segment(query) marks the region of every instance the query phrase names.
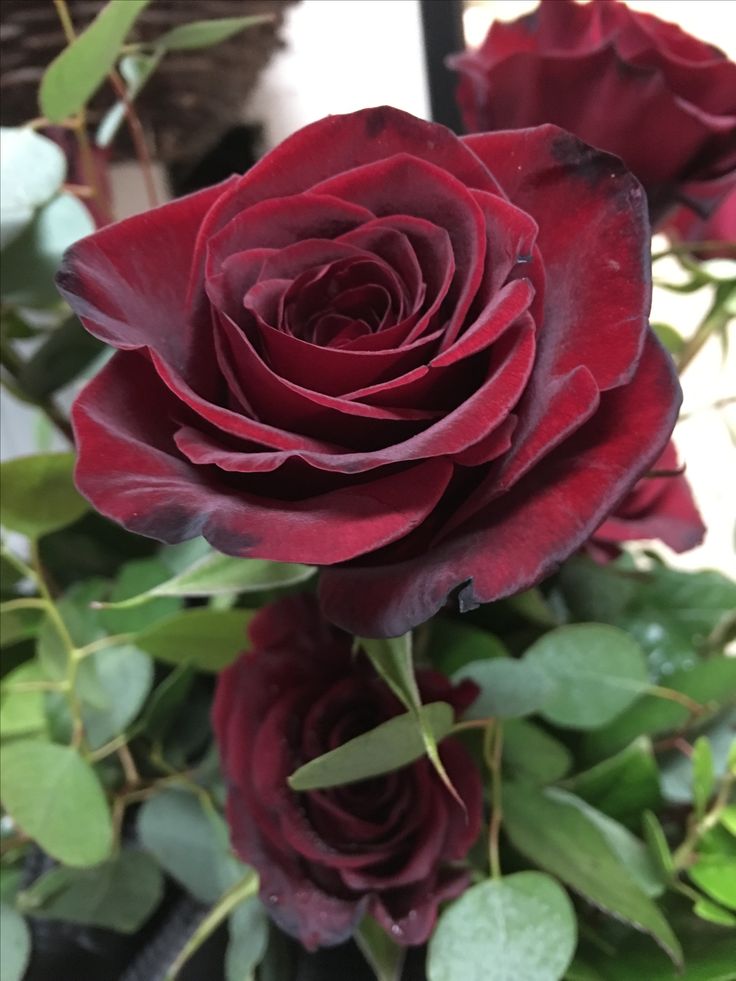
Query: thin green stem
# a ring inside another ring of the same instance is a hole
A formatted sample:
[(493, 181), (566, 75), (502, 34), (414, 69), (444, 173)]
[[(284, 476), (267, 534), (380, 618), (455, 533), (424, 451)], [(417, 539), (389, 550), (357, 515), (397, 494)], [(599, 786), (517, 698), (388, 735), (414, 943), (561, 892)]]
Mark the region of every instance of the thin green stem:
[(484, 741), (484, 756), (491, 775), (491, 813), (489, 825), (489, 862), (490, 874), (493, 879), (501, 878), (501, 870), (499, 841), (503, 815), (502, 804), (502, 777), (501, 773), (503, 742), (503, 730), (501, 722), (497, 721), (492, 725), (487, 726)]
[(135, 638), (135, 633), (121, 633), (121, 634), (106, 636), (81, 647), (75, 648), (75, 656), (77, 660), (81, 660), (99, 651), (110, 647), (121, 646), (131, 643)]
[(673, 855), (673, 863), (676, 870), (681, 871), (690, 865), (693, 853), (701, 837), (719, 823), (723, 812), (730, 802), (733, 786), (735, 779), (731, 773), (727, 773), (723, 778), (717, 795), (710, 810), (700, 820), (692, 824), (683, 842), (675, 851)]
[(240, 904), (255, 894), (258, 888), (258, 878), (254, 873), (250, 873), (225, 893), (205, 917), (189, 939), (171, 966), (163, 981), (175, 981), (183, 967), (189, 959), (230, 914)]
[(694, 716), (700, 715), (708, 710), (708, 706), (703, 704), (680, 692), (663, 686), (654, 685), (646, 689), (646, 693), (655, 697), (674, 702), (680, 705)]
[(679, 356), (677, 364), (678, 373), (682, 374), (694, 359), (714, 333), (718, 333), (725, 329), (733, 315), (727, 308), (727, 304), (717, 295), (708, 312), (692, 336), (685, 344)]
[(44, 413), (49, 420), (71, 445), (74, 445), (74, 437), (72, 428), (70, 423), (56, 405), (51, 398), (37, 398), (27, 391), (21, 381), (21, 374), (24, 367), (24, 362), (7, 341), (1, 341), (0, 346), (0, 364), (9, 377), (11, 384), (3, 383), (10, 393), (28, 403), (34, 405)]
[(0, 612), (5, 613), (9, 613), (21, 610), (33, 609), (40, 610), (47, 612), (48, 603), (43, 599), (34, 597), (32, 598), (23, 598), (6, 601), (0, 604)]

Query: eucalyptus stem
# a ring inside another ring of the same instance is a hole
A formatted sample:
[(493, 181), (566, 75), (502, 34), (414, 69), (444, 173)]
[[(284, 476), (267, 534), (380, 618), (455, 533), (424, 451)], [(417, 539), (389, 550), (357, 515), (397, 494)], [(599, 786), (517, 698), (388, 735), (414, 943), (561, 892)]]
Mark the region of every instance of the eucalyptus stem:
[(692, 336), (685, 344), (680, 354), (677, 365), (678, 373), (682, 374), (705, 345), (712, 334), (720, 332), (727, 326), (733, 315), (729, 311), (720, 297), (717, 294), (708, 312)]
[(150, 208), (156, 208), (159, 203), (153, 172), (153, 166), (142, 124), (133, 104), (129, 97), (124, 82), (114, 67), (108, 75), (116, 94), (123, 104), (126, 120), (143, 178)]
[(110, 647), (121, 646), (130, 643), (134, 640), (136, 635), (133, 633), (122, 633), (115, 635), (111, 635), (103, 637), (86, 645), (75, 648), (75, 656), (79, 661), (99, 651)]
[(502, 809), (502, 777), (501, 773), (503, 742), (503, 729), (500, 720), (486, 727), (484, 739), (484, 756), (491, 775), (491, 812), (489, 824), (489, 865), (491, 878), (496, 879), (501, 878), (501, 870), (499, 840), (503, 814)]
[(691, 863), (692, 855), (701, 837), (719, 823), (723, 812), (730, 802), (735, 777), (730, 773), (726, 773), (721, 782), (720, 788), (711, 808), (700, 820), (692, 824), (683, 842), (675, 851), (673, 855), (673, 863), (677, 872), (682, 871)]
[(238, 905), (255, 894), (258, 888), (258, 878), (253, 872), (227, 890), (198, 926), (174, 961), (166, 975), (163, 981), (175, 981), (186, 962), (220, 925)]

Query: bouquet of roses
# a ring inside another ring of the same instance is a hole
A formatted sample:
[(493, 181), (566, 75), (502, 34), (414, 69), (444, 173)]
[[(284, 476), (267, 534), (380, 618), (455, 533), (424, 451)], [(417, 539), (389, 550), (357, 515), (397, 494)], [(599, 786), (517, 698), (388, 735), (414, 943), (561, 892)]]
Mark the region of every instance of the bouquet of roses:
[[(733, 253), (736, 170), (736, 67), (714, 48), (618, 2), (545, 1), (533, 15), (492, 27), (482, 49), (453, 57), (467, 137), (386, 106), (321, 120), (298, 131), (244, 174), (112, 224), (102, 151), (125, 117), (140, 137), (134, 99), (167, 52), (205, 47), (251, 26), (252, 17), (190, 24), (145, 44), (125, 40), (146, 0), (112, 0), (80, 35), (57, 0), (70, 41), (40, 82), (41, 120), (3, 132), (2, 381), (68, 438), (71, 449), (16, 458), (3, 464), (2, 871), (3, 981), (47, 977), (88, 951), (75, 976), (172, 981), (177, 977), (275, 980), (342, 977), (482, 981), (723, 981), (734, 976), (736, 928), (736, 660), (727, 650), (736, 630), (736, 585), (719, 572), (681, 572), (628, 541), (658, 540), (681, 552), (700, 544), (705, 530), (671, 438), (681, 400), (678, 374), (713, 335), (725, 342), (736, 296), (733, 268), (703, 260)], [(670, 289), (709, 292), (710, 309), (692, 335), (650, 326), (652, 230), (664, 231), (687, 279)], [(91, 140), (84, 106), (111, 73), (119, 100)], [(69, 422), (56, 395), (84, 377)]]

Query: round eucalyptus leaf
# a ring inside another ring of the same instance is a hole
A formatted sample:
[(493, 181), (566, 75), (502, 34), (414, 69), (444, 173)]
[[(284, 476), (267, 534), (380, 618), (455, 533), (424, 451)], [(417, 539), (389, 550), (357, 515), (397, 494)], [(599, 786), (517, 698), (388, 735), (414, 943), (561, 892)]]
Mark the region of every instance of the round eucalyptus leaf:
[(575, 951), (577, 930), (573, 906), (564, 889), (552, 878), (544, 873), (527, 871), (500, 879), (484, 881), (470, 888), (442, 914), (429, 944), (428, 957), (428, 981), (558, 981), (563, 977)]

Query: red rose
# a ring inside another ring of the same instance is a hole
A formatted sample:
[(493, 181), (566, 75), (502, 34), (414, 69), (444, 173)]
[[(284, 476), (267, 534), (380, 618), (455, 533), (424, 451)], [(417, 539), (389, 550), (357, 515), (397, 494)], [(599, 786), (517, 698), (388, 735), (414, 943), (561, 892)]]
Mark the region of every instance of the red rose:
[(593, 558), (605, 562), (621, 553), (620, 543), (648, 539), (658, 539), (677, 552), (684, 552), (701, 544), (706, 530), (694, 500), (690, 486), (684, 475), (678, 472), (678, 461), (674, 445), (670, 443), (654, 466), (653, 471), (663, 471), (664, 475), (641, 479), (610, 516), (597, 530), (586, 548)]
[(715, 200), (724, 192), (720, 179), (736, 167), (736, 67), (721, 51), (683, 32), (677, 25), (631, 10), (616, 0), (600, 0), (582, 5), (570, 0), (543, 0), (533, 13), (510, 23), (494, 22), (480, 50), (455, 56), (450, 62), (461, 74), (458, 98), (466, 127), (469, 131), (522, 128), (550, 122), (570, 130), (586, 142), (620, 156), (644, 185), (649, 197), (652, 220), (658, 222), (679, 197), (698, 190), (701, 196), (711, 191)]
[(322, 565), (321, 602), (328, 619), (361, 635), (397, 635), (432, 616), (456, 589), (463, 610), (534, 584), (582, 544), (663, 449), (674, 424), (680, 392), (670, 361), (647, 327), (650, 292), (649, 230), (641, 187), (616, 159), (591, 149), (555, 127), (457, 138), (451, 131), (387, 107), (324, 119), (293, 135), (244, 176), (101, 230), (71, 247), (59, 278), (62, 291), (91, 333), (121, 349), (78, 398), (73, 414), (79, 450), (77, 485), (100, 511), (137, 532), (171, 543), (202, 534), (223, 553)]
[[(346, 940), (366, 911), (374, 915), (400, 944), (425, 943), (433, 927), (439, 902), (458, 895), (470, 881), (467, 872), (447, 864), (464, 858), (480, 830), (483, 792), (478, 771), (462, 745), (451, 737), (440, 744), (441, 759), (467, 809), (467, 816), (447, 791), (426, 758), (388, 775), (332, 789), (298, 794), (288, 789), (287, 778), (298, 766), (405, 711), (363, 655), (351, 656), (352, 638), (321, 620), (315, 600), (300, 594), (260, 610), (250, 626), (252, 649), (218, 676), (213, 719), (228, 790), (227, 814), (234, 850), (259, 872), (261, 896), (277, 924), (309, 949)], [(442, 675), (426, 670), (416, 676), (424, 702), (447, 701), (458, 710), (466, 708), (475, 695), (475, 685), (467, 682), (455, 689)]]
[(688, 207), (680, 207), (668, 220), (663, 230), (673, 239), (687, 243), (719, 243), (719, 247), (711, 247), (700, 250), (694, 248), (693, 253), (700, 259), (721, 258), (736, 259), (736, 186), (734, 186), (708, 218), (699, 217)]

